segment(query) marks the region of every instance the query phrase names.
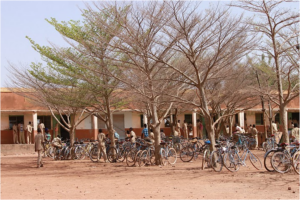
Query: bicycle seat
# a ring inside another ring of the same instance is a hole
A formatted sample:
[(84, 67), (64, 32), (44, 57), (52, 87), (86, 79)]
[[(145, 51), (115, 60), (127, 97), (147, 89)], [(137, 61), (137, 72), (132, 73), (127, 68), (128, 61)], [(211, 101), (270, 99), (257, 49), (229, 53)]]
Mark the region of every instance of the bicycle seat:
[(222, 146), (220, 144), (216, 144), (215, 147), (217, 148)]
[(276, 135), (272, 134), (271, 137), (274, 137)]
[(166, 143), (165, 142), (161, 142), (160, 145), (165, 145)]
[(237, 146), (232, 146), (231, 149), (235, 149), (236, 147)]
[(119, 144), (123, 144), (124, 142), (125, 141), (120, 141)]
[(287, 144), (289, 143), (282, 143), (279, 145), (283, 147), (284, 145), (284, 147), (289, 145)]
[(299, 142), (292, 142), (291, 144), (299, 146), (300, 144)]

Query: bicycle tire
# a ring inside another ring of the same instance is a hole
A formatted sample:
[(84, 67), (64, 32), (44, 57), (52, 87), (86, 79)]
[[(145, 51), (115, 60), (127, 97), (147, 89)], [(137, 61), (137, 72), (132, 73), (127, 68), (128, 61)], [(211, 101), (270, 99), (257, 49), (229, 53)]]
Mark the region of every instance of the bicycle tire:
[(267, 152), (267, 147), (268, 145), (265, 141), (264, 143), (263, 141), (262, 146), (263, 151)]
[(262, 168), (262, 164), (259, 158), (254, 154), (250, 152), (249, 158), (251, 163), (254, 167), (255, 168), (258, 170), (261, 170)]
[(54, 156), (54, 147), (50, 146), (47, 151), (47, 156), (51, 158), (55, 157)]
[(184, 148), (180, 151), (180, 159), (184, 162), (189, 162), (193, 159), (194, 155), (194, 150), (190, 147), (188, 146)]
[(131, 167), (135, 165), (136, 158), (135, 160), (135, 158), (137, 153), (137, 149), (133, 149), (129, 151), (126, 156), (126, 162), (127, 166)]
[(219, 151), (213, 151), (210, 156), (210, 159), (211, 165), (214, 171), (218, 172), (222, 171), (223, 164), (223, 160), (222, 155)]
[(126, 157), (125, 152), (126, 154), (125, 150), (126, 149), (119, 149), (118, 154), (118, 160), (119, 162), (123, 162), (125, 159), (125, 155)]
[(150, 152), (150, 156), (149, 154), (150, 160), (150, 164), (155, 165), (156, 164), (155, 161), (155, 151), (151, 149)]
[(139, 167), (143, 167), (144, 166), (149, 162), (149, 156), (151, 155), (148, 155), (148, 151), (147, 150), (143, 150), (139, 155), (139, 159), (138, 163)]
[(175, 143), (174, 146), (174, 150), (175, 148), (176, 152), (180, 152), (183, 148), (181, 144), (179, 143)]
[(267, 152), (264, 157), (264, 166), (266, 170), (270, 172), (274, 172), (275, 170), (272, 166), (271, 161), (273, 154), (277, 151), (273, 150), (271, 150)]
[(174, 148), (170, 148), (168, 152), (167, 158), (168, 162), (172, 165), (176, 165), (175, 164), (177, 160), (177, 154), (175, 149)]
[[(97, 162), (98, 160), (97, 156), (98, 158), (98, 147), (92, 147), (92, 148), (89, 155), (91, 161), (93, 162)], [(100, 153), (99, 160), (101, 158), (101, 154)]]
[(161, 165), (165, 166), (166, 165), (168, 161), (167, 162), (167, 157), (165, 149), (161, 148), (160, 150), (160, 154), (161, 158), (160, 159)]
[(280, 173), (285, 173), (289, 171), (292, 166), (292, 164), (290, 162), (290, 158), (283, 152), (275, 152), (272, 157), (271, 162), (272, 166), (275, 170), (276, 171)]
[(206, 169), (204, 168), (207, 167), (208, 167), (207, 156), (208, 158), (208, 150), (205, 150), (203, 154), (202, 163), (202, 170)]
[(295, 172), (299, 175), (300, 173), (300, 152), (298, 149), (298, 151), (294, 153), (292, 161), (293, 168)]
[(231, 172), (235, 172), (239, 170), (240, 167), (238, 163), (238, 157), (235, 151), (228, 151), (230, 152), (226, 152), (223, 157), (223, 162), (226, 169)]
[(107, 156), (108, 160), (110, 163), (115, 162), (118, 160), (118, 156), (117, 151), (115, 147), (110, 147), (108, 151)]

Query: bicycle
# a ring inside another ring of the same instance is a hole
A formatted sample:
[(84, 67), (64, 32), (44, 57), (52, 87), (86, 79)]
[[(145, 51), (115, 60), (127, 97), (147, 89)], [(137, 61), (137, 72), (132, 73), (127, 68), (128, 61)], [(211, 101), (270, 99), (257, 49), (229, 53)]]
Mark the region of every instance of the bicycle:
[(272, 157), (271, 160), (272, 168), (273, 166), (274, 170), (280, 173), (285, 173), (289, 171), (294, 164), (293, 163), (293, 156), (297, 151), (297, 146), (293, 146), (289, 145), (286, 143), (282, 143), (281, 145), (284, 150), (279, 152), (275, 152)]
[(233, 146), (225, 153), (224, 158), (224, 165), (229, 171), (234, 172), (239, 170), (240, 166), (240, 165), (244, 166), (248, 166), (246, 164), (246, 160), (249, 154), (249, 158), (252, 165), (258, 170), (259, 170), (262, 168), (262, 164), (258, 157), (250, 151), (245, 142), (243, 148), (244, 149), (242, 154), (240, 157), (236, 147), (237, 146)]
[(165, 142), (161, 142), (160, 145), (161, 145), (160, 154), (161, 160), (161, 164), (165, 166), (168, 163), (172, 165), (174, 165), (176, 163), (177, 159), (177, 154), (175, 149), (170, 147), (170, 144)]

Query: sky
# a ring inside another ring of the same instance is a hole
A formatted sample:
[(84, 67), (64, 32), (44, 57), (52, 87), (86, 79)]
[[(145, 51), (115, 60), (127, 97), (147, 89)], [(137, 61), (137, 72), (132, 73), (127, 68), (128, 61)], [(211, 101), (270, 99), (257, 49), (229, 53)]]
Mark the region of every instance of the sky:
[[(5, 1), (1, 1), (1, 72), (1, 87), (6, 87), (6, 82), (8, 82), (9, 73), (6, 68), (9, 68), (8, 62), (20, 66), (28, 68), (31, 62), (40, 62), (41, 60), (40, 56), (31, 46), (30, 42), (24, 37), (28, 36), (34, 40), (37, 43), (41, 45), (49, 45), (50, 41), (59, 46), (67, 46), (61, 35), (44, 19), (56, 18), (59, 21), (82, 20), (80, 8), (85, 8), (85, 1)], [(205, 1), (201, 7), (208, 7), (209, 3), (217, 3), (213, 2)], [(242, 11), (235, 9), (232, 13), (239, 13)], [(229, 2), (222, 1), (223, 5), (224, 4)], [(300, 9), (299, 8), (292, 8), (294, 9)]]

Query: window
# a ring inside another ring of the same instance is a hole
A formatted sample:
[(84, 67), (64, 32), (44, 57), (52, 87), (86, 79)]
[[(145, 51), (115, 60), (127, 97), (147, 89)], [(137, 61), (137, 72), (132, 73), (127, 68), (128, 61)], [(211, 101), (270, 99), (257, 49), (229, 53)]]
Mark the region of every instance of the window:
[(170, 127), (171, 118), (169, 117), (168, 117), (164, 119), (165, 127)]
[(184, 119), (188, 124), (191, 123), (192, 123), (192, 114), (185, 114), (185, 118)]
[(38, 125), (40, 122), (44, 123), (45, 127), (46, 128), (51, 129), (51, 116), (37, 116), (37, 121)]
[(281, 121), (280, 118), (280, 113), (277, 113), (275, 116), (275, 123), (279, 123), (279, 125)]
[(238, 114), (235, 114), (235, 124), (239, 124), (239, 119)]
[(24, 116), (9, 116), (9, 129), (12, 130), (13, 125), (16, 124), (23, 123), (24, 125)]
[(263, 123), (263, 113), (255, 113), (255, 117), (256, 123), (254, 124), (258, 125), (262, 125)]
[(142, 129), (144, 124), (143, 116), (141, 113), (140, 118), (140, 123)]

